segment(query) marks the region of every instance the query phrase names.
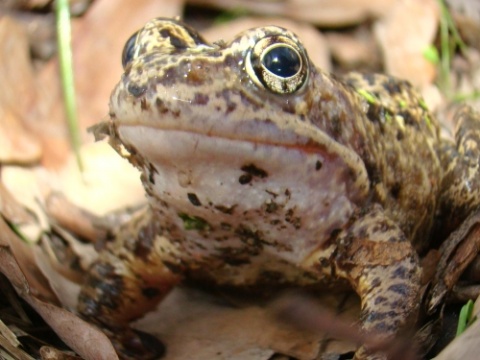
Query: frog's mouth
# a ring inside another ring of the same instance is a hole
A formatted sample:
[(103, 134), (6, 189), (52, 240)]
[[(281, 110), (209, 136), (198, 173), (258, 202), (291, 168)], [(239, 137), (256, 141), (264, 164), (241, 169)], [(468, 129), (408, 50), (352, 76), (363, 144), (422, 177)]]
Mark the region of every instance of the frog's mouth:
[[(339, 194), (338, 183), (343, 188), (342, 193), (355, 202), (367, 194), (368, 188), (359, 184), (368, 184), (368, 180), (363, 177), (365, 173), (360, 165), (358, 174), (352, 173), (352, 168), (339, 153), (335, 153), (326, 147), (310, 141), (301, 142), (296, 139), (281, 139), (282, 143), (273, 143), (251, 139), (229, 138), (176, 129), (164, 129), (141, 124), (129, 125), (121, 124), (117, 129), (120, 140), (133, 155), (138, 164), (153, 166), (153, 178), (157, 173), (160, 182), (169, 177), (171, 182), (174, 177), (181, 183), (193, 184), (206, 182), (228, 184), (231, 189), (238, 188), (240, 192), (244, 184), (261, 183), (265, 191), (279, 191), (293, 186), (305, 192), (316, 191), (321, 187), (323, 193)], [(184, 180), (186, 173), (189, 180)], [(214, 188), (208, 191), (215, 192)]]
[[(220, 238), (236, 236), (247, 228), (261, 235), (265, 244), (284, 242), (286, 247), (297, 237), (305, 240), (298, 252), (285, 254), (292, 261), (302, 259), (319, 246), (319, 241), (328, 239), (331, 232), (348, 221), (358, 200), (364, 196), (364, 189), (355, 189), (352, 184), (356, 181), (341, 157), (311, 147), (298, 145), (281, 145), (218, 137), (178, 130), (167, 130), (138, 125), (134, 126), (121, 125), (117, 130), (120, 139), (131, 154), (133, 162), (143, 172), (143, 180), (152, 205), (160, 211), (166, 226), (176, 230), (176, 237), (184, 236), (203, 243), (206, 236)], [(192, 230), (191, 223), (195, 218), (201, 226)]]

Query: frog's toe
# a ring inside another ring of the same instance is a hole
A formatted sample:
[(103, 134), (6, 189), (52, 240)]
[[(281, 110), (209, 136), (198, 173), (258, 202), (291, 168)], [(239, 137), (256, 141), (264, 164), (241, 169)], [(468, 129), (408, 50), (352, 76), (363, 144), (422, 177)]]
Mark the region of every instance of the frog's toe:
[(134, 359), (149, 360), (160, 359), (165, 353), (165, 346), (161, 341), (152, 335), (141, 331), (132, 329), (132, 330), (122, 334), (121, 339), (116, 337), (111, 340), (121, 360), (129, 360)]

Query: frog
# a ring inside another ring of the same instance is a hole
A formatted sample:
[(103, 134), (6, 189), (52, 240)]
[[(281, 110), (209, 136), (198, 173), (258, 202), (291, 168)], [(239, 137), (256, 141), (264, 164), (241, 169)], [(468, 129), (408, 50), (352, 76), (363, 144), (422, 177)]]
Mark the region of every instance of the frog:
[[(407, 81), (381, 74), (350, 73), (337, 76), (314, 66), (299, 38), (288, 30), (274, 25), (246, 30), (229, 41), (207, 42), (198, 31), (178, 19), (154, 18), (128, 39), (122, 54), (123, 73), (110, 98), (108, 120), (94, 127), (97, 138), (108, 136), (110, 145), (139, 170), (148, 205), (124, 227), (119, 228), (115, 239), (104, 248), (89, 269), (78, 299), (78, 314), (107, 333), (121, 359), (153, 359), (161, 357), (166, 349), (160, 339), (130, 327), (130, 323), (155, 308), (175, 287), (187, 283), (251, 291), (281, 287), (326, 289), (347, 286), (359, 296), (361, 304), (360, 326), (363, 332), (390, 339), (416, 323), (422, 294), (422, 267), (419, 256), (427, 250), (440, 220), (466, 217), (479, 203), (477, 182), (479, 117), (470, 107), (459, 112), (457, 140), (442, 139), (438, 123), (415, 88)], [(358, 346), (354, 359), (385, 359), (366, 345)]]

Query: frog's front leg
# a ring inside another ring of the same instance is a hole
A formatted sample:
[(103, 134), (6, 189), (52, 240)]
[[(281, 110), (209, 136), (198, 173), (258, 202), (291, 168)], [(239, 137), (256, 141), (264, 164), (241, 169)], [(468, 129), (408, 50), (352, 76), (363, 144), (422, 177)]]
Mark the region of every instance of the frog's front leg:
[(78, 301), (78, 311), (86, 320), (99, 326), (111, 340), (118, 354), (121, 359), (152, 359), (159, 358), (164, 352), (164, 348), (161, 342), (152, 336), (130, 328), (129, 323), (153, 309), (181, 279), (180, 275), (171, 270), (172, 266), (166, 266), (165, 259), (169, 259), (168, 248), (168, 243), (165, 238), (159, 236), (153, 222), (142, 221), (129, 231), (122, 233), (120, 238), (100, 253), (99, 257), (90, 268), (87, 278), (81, 290)]
[[(361, 324), (362, 330), (379, 338), (389, 339), (417, 319), (421, 290), (421, 270), (418, 255), (400, 228), (386, 216), (380, 206), (374, 206), (372, 210), (356, 219), (349, 228), (340, 232), (327, 251), (323, 250), (311, 256), (309, 260), (309, 267), (329, 273), (333, 276), (345, 278), (351, 283), (361, 300)], [(363, 345), (355, 354), (355, 359), (385, 359), (382, 355), (378, 357)]]

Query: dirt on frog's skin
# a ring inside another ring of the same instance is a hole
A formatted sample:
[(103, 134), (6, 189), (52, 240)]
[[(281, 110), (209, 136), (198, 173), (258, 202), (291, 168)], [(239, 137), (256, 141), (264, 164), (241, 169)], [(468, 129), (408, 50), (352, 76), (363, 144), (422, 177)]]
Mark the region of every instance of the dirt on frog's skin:
[[(101, 126), (116, 150), (128, 150), (127, 158), (142, 172), (142, 179), (151, 208), (119, 233), (116, 242), (103, 252), (92, 267), (79, 299), (79, 312), (90, 321), (100, 325), (111, 338), (121, 358), (149, 358), (159, 354), (144, 341), (147, 337), (132, 331), (126, 324), (156, 306), (172, 288), (186, 279), (236, 287), (297, 285), (302, 287), (348, 282), (362, 299), (361, 330), (382, 334), (387, 339), (415, 321), (420, 303), (422, 271), (417, 252), (426, 248), (434, 227), (436, 212), (449, 219), (454, 213), (459, 221), (480, 202), (476, 162), (463, 161), (469, 157), (478, 158), (477, 137), (480, 122), (477, 115), (467, 110), (460, 112), (458, 145), (447, 143), (439, 138), (438, 124), (426, 108), (423, 101), (408, 83), (383, 75), (350, 74), (340, 79), (315, 68), (295, 35), (285, 29), (272, 26), (248, 30), (227, 43), (207, 44), (195, 30), (178, 21), (158, 18), (146, 24), (126, 46), (123, 60), (125, 73), (111, 95), (109, 123)], [(355, 352), (358, 360), (374, 356), (363, 345)], [(468, 185), (474, 185), (471, 196), (461, 196)]]

